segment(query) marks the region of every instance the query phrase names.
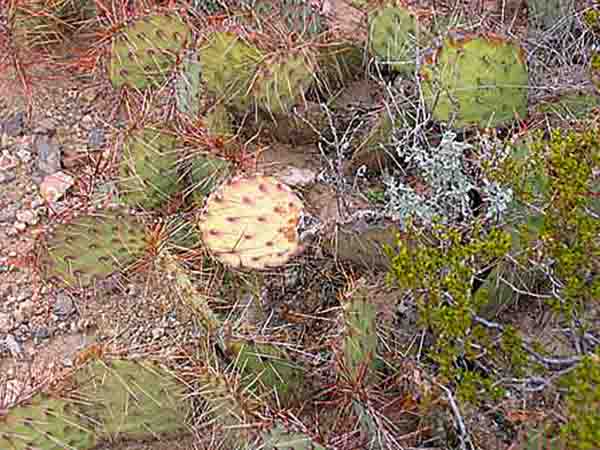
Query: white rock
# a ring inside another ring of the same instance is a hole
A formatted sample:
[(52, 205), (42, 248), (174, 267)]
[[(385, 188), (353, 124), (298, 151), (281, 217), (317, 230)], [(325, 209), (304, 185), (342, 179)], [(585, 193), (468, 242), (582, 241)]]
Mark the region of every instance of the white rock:
[(290, 186), (304, 186), (309, 185), (315, 182), (316, 177), (316, 173), (309, 169), (302, 169), (290, 166), (284, 170), (276, 175), (281, 181)]
[(39, 220), (36, 211), (32, 210), (21, 210), (16, 213), (16, 216), (17, 220), (26, 224), (33, 225), (37, 224)]
[(55, 202), (61, 198), (74, 183), (73, 177), (61, 171), (45, 177), (40, 186), (40, 194), (47, 202), (51, 203)]

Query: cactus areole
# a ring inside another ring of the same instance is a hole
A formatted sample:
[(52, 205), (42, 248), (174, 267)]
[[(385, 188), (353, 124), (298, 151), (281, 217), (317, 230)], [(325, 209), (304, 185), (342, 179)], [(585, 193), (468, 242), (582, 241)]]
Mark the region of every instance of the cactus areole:
[(303, 204), (290, 188), (273, 177), (255, 175), (236, 177), (222, 185), (208, 197), (199, 222), (199, 227), (204, 243), (215, 257), (224, 264), (237, 268), (260, 269), (282, 265), (301, 251), (297, 228)]
[(420, 72), (422, 83), (424, 99), (435, 120), (452, 123), (456, 127), (478, 126), (483, 127), (494, 127), (503, 125), (519, 117), (524, 118), (527, 114), (527, 97), (528, 75), (526, 60), (523, 50), (517, 45), (501, 37), (492, 34), (478, 35), (456, 31), (444, 40), (443, 46), (424, 59)]

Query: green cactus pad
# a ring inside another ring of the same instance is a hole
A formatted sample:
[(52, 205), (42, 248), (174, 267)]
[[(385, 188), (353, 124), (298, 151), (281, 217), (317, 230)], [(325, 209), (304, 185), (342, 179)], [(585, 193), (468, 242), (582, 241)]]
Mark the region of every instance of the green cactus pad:
[(268, 450), (326, 450), (323, 446), (316, 444), (310, 437), (303, 433), (291, 432), (286, 431), (282, 426), (277, 425), (268, 431), (264, 433), (263, 438), (264, 443), (261, 448)]
[(208, 155), (196, 155), (190, 162), (191, 199), (195, 204), (202, 205), (208, 194), (230, 174), (233, 168), (232, 163), (224, 159)]
[(113, 41), (110, 62), (109, 77), (114, 87), (119, 88), (127, 85), (139, 89), (145, 89), (149, 87), (157, 87), (163, 84), (171, 72), (175, 69), (178, 56), (186, 45), (191, 39), (191, 30), (180, 17), (174, 14), (168, 15), (152, 15), (138, 20), (125, 28)]
[(455, 32), (445, 40), (443, 46), (426, 59), (421, 70), (423, 93), (425, 101), (435, 120), (450, 122), (456, 127), (465, 127), (473, 125), (484, 127), (496, 127), (511, 121), (517, 117), (524, 118), (527, 114), (527, 97), (528, 75), (525, 57), (520, 47), (500, 37), (492, 35), (477, 36), (465, 33)]
[(303, 206), (299, 198), (292, 192), (290, 188), (272, 177), (256, 175), (247, 177), (236, 177), (223, 185), (208, 197), (199, 225), (203, 241), (215, 257), (224, 264), (236, 267), (259, 269), (283, 265), (301, 250), (298, 238), (297, 227)]
[(150, 209), (158, 207), (179, 189), (179, 178), (177, 172), (177, 156), (175, 152), (176, 137), (152, 128), (147, 127), (129, 136), (124, 145), (123, 157), (120, 166), (120, 177), (119, 188), (123, 202), (128, 205), (139, 206)]
[(94, 358), (75, 371), (64, 383), (69, 388), (65, 396), (57, 397), (41, 392), (25, 403), (12, 409), (0, 419), (0, 449), (5, 450), (62, 450), (66, 449), (83, 450), (95, 448), (98, 442), (126, 439), (146, 440), (186, 430), (186, 420), (189, 409), (183, 400), (183, 385), (163, 369), (146, 362), (137, 362), (126, 360), (103, 361)]
[(372, 369), (375, 361), (377, 346), (376, 315), (376, 308), (369, 300), (369, 292), (366, 288), (362, 287), (351, 293), (343, 305), (344, 334), (343, 348), (344, 364), (350, 375), (354, 381), (358, 380), (360, 373), (365, 368)]
[(222, 32), (215, 32), (204, 42), (200, 45), (199, 56), (203, 69), (203, 78), (209, 91), (217, 95), (219, 99), (227, 103), (231, 103), (242, 109), (248, 106), (251, 100), (247, 95), (251, 85), (257, 66), (263, 57), (259, 50), (245, 42), (234, 33)]
[(273, 114), (290, 111), (291, 107), (298, 101), (302, 99), (302, 96), (312, 84), (315, 70), (315, 64), (311, 55), (303, 50), (293, 52), (279, 53), (271, 55), (260, 65), (255, 75), (251, 92), (258, 107)]
[(223, 441), (228, 444), (222, 448), (241, 449), (246, 448), (252, 437), (248, 424), (252, 422), (253, 417), (259, 408), (259, 403), (240, 392), (239, 383), (233, 376), (227, 376), (210, 368), (207, 368), (198, 372), (197, 377), (199, 388), (196, 392), (204, 399), (207, 405), (207, 412), (212, 422), (216, 423), (223, 434)]
[(147, 362), (124, 360), (103, 361), (98, 359), (88, 363), (75, 374), (78, 388), (74, 396), (82, 415), (91, 418), (97, 425), (96, 430), (100, 436), (111, 441), (122, 439), (146, 439), (186, 430), (186, 420), (189, 409), (186, 402), (182, 401), (184, 394), (183, 385), (172, 375), (163, 369)]
[(281, 0), (277, 2), (270, 0), (257, 0), (252, 8), (253, 14), (250, 26), (253, 29), (263, 32), (279, 24), (283, 25), (285, 31), (292, 33), (303, 38), (316, 37), (325, 31), (326, 27), (324, 19), (317, 10), (304, 0)]
[(198, 56), (197, 50), (193, 49), (189, 49), (183, 56), (182, 66), (176, 80), (176, 98), (178, 110), (182, 113), (194, 117), (198, 115), (200, 108), (201, 97), (203, 94), (203, 88), (201, 80), (201, 68)]
[(301, 369), (292, 362), (283, 348), (272, 344), (246, 342), (239, 340), (235, 341), (231, 340), (226, 344), (229, 351), (235, 355), (236, 365), (243, 375), (244, 383), (260, 393), (273, 396), (283, 407), (294, 398), (298, 398), (304, 379)]
[(407, 8), (395, 7), (390, 6), (372, 11), (369, 15), (369, 40), (372, 53), (377, 57), (378, 61), (403, 74), (410, 74), (415, 72), (416, 66), (417, 47), (423, 39), (419, 35), (418, 23), (416, 17)]
[(32, 449), (47, 450), (60, 450), (69, 449), (84, 450), (93, 448), (97, 442), (97, 438), (93, 430), (93, 424), (80, 416), (76, 410), (76, 404), (66, 399), (54, 398), (41, 393), (35, 396), (26, 403), (14, 408), (10, 409), (6, 415), (0, 417), (0, 449), (5, 450), (28, 450)]
[(56, 279), (71, 287), (84, 287), (90, 285), (97, 279), (102, 278), (126, 267), (142, 255), (146, 247), (146, 235), (143, 225), (137, 222), (135, 218), (119, 210), (110, 210), (105, 212), (78, 217), (70, 223), (58, 225), (52, 236), (40, 250), (40, 263), (44, 276), (49, 279)]
[(217, 136), (221, 136), (226, 138), (231, 137), (235, 134), (232, 123), (232, 116), (225, 105), (221, 103), (217, 103), (207, 111), (204, 117), (204, 123), (207, 131), (210, 135)]

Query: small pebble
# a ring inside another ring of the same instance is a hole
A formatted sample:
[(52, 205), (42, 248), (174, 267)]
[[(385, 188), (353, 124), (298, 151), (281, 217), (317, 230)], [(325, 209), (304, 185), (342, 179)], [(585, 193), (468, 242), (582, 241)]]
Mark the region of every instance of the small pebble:
[(54, 302), (53, 308), (53, 312), (58, 316), (63, 319), (71, 315), (75, 309), (73, 301), (68, 295), (64, 294), (59, 294)]
[(14, 324), (14, 320), (12, 316), (10, 314), (6, 313), (0, 313), (0, 333), (7, 333), (12, 330)]
[(17, 220), (26, 224), (31, 225), (36, 225), (39, 221), (38, 215), (36, 211), (32, 210), (24, 210), (16, 212), (16, 216)]
[(13, 172), (0, 172), (0, 184), (5, 184), (14, 181), (16, 178), (16, 174)]
[[(17, 233), (23, 231), (27, 228), (27, 224), (26, 224), (22, 222), (16, 222), (13, 227), (13, 228)], [(12, 233), (12, 235), (16, 234), (16, 233)]]
[(22, 112), (18, 112), (3, 122), (0, 126), (0, 130), (5, 133), (9, 136), (15, 137), (22, 133), (25, 126), (25, 114)]
[(16, 218), (16, 214), (18, 210), (17, 206), (15, 205), (8, 205), (7, 207), (3, 208), (0, 209), (0, 223), (13, 222)]
[(37, 163), (38, 169), (43, 173), (48, 175), (53, 174), (61, 170), (61, 166), (62, 154), (60, 145), (55, 137), (43, 134), (36, 136), (34, 143), (34, 147), (37, 151), (38, 158)]
[(21, 146), (17, 151), (16, 154), (19, 159), (20, 160), (25, 163), (29, 162), (32, 159), (31, 152), (25, 148)]
[(93, 148), (95, 147), (99, 147), (103, 145), (105, 141), (105, 137), (104, 130), (100, 128), (94, 128), (89, 132), (88, 137), (88, 145)]

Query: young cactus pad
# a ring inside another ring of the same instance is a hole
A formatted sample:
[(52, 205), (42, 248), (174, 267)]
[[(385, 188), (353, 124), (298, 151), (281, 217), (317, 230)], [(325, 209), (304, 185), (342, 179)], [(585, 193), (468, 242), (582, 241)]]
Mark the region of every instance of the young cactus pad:
[(483, 127), (497, 127), (518, 117), (525, 117), (527, 113), (527, 97), (528, 73), (524, 53), (520, 47), (500, 37), (492, 35), (477, 36), (465, 33), (454, 32), (434, 54), (426, 59), (421, 70), (423, 93), (427, 105), (436, 121), (452, 122), (455, 127), (466, 127), (474, 124)]
[(369, 300), (368, 290), (365, 288), (361, 288), (352, 293), (343, 306), (344, 334), (343, 350), (344, 358), (344, 363), (351, 377), (352, 381), (357, 381), (363, 368), (373, 369), (376, 354), (377, 344), (376, 317), (376, 311), (375, 307)]
[(191, 39), (191, 29), (175, 14), (168, 15), (153, 15), (138, 20), (126, 28), (114, 39), (112, 49), (110, 61), (110, 79), (115, 89), (127, 85), (139, 89), (160, 86), (175, 67), (178, 55)]
[(224, 264), (235, 267), (258, 269), (283, 265), (301, 250), (297, 230), (297, 226), (303, 206), (301, 201), (290, 188), (273, 177), (256, 175), (247, 177), (237, 177), (224, 184), (208, 197), (199, 225), (203, 241), (215, 257)]
[(252, 82), (257, 66), (264, 57), (259, 50), (245, 42), (234, 33), (222, 32), (214, 32), (199, 46), (199, 56), (203, 71), (202, 75), (208, 91), (217, 95), (220, 99), (243, 109), (248, 106), (250, 100), (247, 94)]
[(187, 403), (182, 402), (184, 385), (166, 371), (149, 363), (126, 360), (106, 361), (95, 359), (86, 363), (65, 380), (68, 392), (52, 396), (42, 391), (26, 402), (10, 410), (0, 418), (0, 449), (5, 450), (62, 450), (66, 449), (91, 450), (101, 441), (115, 441), (121, 439), (152, 439), (160, 435), (186, 431)]
[(60, 398), (54, 398), (40, 392), (24, 404), (10, 409), (5, 415), (0, 415), (0, 449), (5, 450), (27, 450), (31, 449), (50, 450), (75, 449), (81, 450), (90, 449), (96, 446), (97, 438), (90, 422), (79, 416), (74, 402)]
[(388, 65), (398, 72), (408, 74), (413, 73), (416, 67), (416, 57), (418, 25), (416, 18), (408, 9), (397, 7), (387, 7), (381, 9), (377, 9), (369, 14), (369, 38), (371, 51), (375, 54), (380, 62)]
[(70, 223), (58, 225), (55, 231), (42, 250), (40, 261), (43, 274), (50, 279), (57, 279), (69, 286), (89, 286), (95, 279), (105, 277), (131, 263), (144, 252), (146, 245), (146, 236), (144, 226), (136, 221), (136, 219), (120, 210), (113, 210), (79, 217)]
[(119, 186), (124, 203), (134, 206), (140, 206), (146, 208), (153, 208), (158, 207), (179, 189), (179, 178), (177, 172), (177, 157), (175, 153), (176, 137), (152, 128), (148, 127), (135, 133), (127, 139), (124, 146), (123, 157), (120, 166), (120, 181)]
[(288, 112), (296, 102), (309, 88), (313, 81), (315, 66), (311, 54), (302, 50), (281, 54), (276, 54), (269, 57), (259, 66), (252, 87), (252, 94), (258, 107), (273, 114)]
[(96, 431), (101, 437), (114, 441), (120, 439), (149, 439), (160, 435), (185, 431), (187, 415), (189, 411), (188, 405), (182, 401), (184, 394), (184, 385), (166, 370), (145, 361), (117, 360), (105, 361), (98, 359), (88, 363), (76, 373), (78, 387), (77, 392), (73, 394), (83, 417), (90, 417), (97, 426)]
[(242, 383), (247, 385), (252, 390), (263, 394), (272, 395), (284, 406), (301, 395), (304, 379), (301, 368), (295, 365), (283, 347), (272, 344), (265, 343), (245, 342), (241, 340), (232, 340), (226, 343), (228, 349), (234, 356), (236, 363), (244, 377)]

